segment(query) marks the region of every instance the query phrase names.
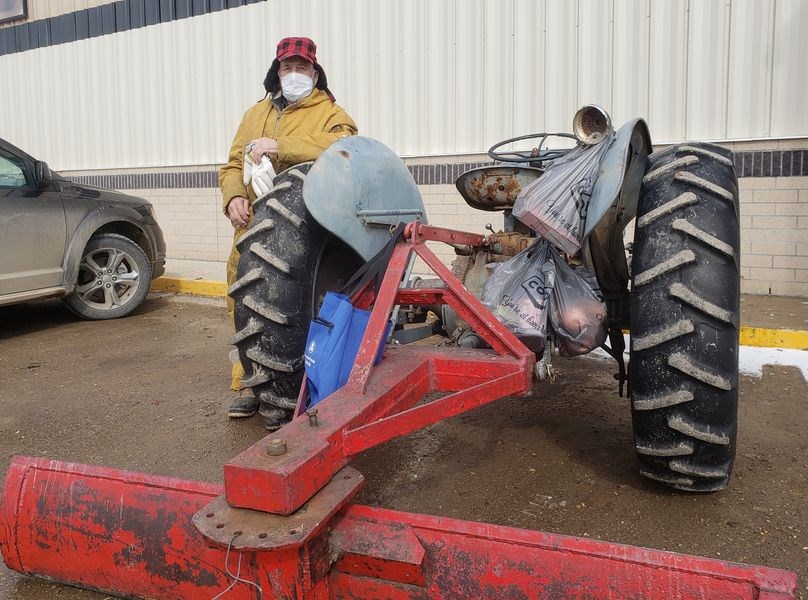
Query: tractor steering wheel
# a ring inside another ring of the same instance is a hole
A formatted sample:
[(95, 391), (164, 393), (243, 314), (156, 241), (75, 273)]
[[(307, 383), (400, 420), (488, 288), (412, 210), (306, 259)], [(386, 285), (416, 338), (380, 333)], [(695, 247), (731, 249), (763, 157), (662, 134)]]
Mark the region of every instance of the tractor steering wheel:
[[(523, 163), (539, 163), (556, 159), (566, 154), (574, 148), (558, 149), (541, 149), (549, 137), (555, 137), (566, 138), (578, 141), (574, 135), (566, 133), (537, 133), (510, 138), (496, 144), (488, 149), (488, 156), (497, 161)], [(505, 145), (528, 139), (540, 139), (538, 146), (529, 151), (496, 152), (495, 150)]]

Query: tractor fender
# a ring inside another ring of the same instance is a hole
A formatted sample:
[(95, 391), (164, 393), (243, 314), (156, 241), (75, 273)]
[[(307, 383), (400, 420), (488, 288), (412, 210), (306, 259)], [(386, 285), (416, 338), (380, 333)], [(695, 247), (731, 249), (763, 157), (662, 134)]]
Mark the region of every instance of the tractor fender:
[(366, 261), (377, 253), (390, 239), (389, 228), (401, 222), (417, 221), (427, 223), (423, 202), (413, 177), (399, 156), (379, 141), (363, 136), (350, 136), (339, 140), (330, 146), (311, 167), (303, 187), (304, 202), (310, 214), (322, 227), (347, 244)]
[(622, 223), (627, 223), (636, 214), (639, 191), (644, 173), (647, 157), (652, 151), (651, 139), (647, 124), (641, 117), (627, 122), (616, 132), (614, 140), (602, 159), (588, 207), (583, 238), (588, 237), (618, 198), (622, 195), (623, 214), (619, 217)]

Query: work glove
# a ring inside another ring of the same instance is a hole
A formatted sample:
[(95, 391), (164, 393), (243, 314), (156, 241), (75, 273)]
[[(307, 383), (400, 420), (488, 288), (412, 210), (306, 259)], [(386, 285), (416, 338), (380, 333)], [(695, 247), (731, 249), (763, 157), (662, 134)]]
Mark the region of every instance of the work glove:
[(273, 187), (273, 181), (276, 175), (274, 168), (269, 158), (265, 155), (261, 157), (260, 163), (257, 166), (253, 161), (249, 151), (245, 151), (243, 162), (243, 182), (245, 186), (251, 184), (257, 199), (268, 193)]

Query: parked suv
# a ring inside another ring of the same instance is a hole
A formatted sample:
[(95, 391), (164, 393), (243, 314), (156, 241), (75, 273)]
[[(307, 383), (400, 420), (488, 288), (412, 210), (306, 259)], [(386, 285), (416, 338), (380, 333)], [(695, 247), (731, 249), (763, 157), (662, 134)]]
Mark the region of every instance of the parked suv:
[(106, 189), (74, 183), (50, 170), (45, 162), (37, 160), (0, 138), (0, 305), (50, 297), (60, 297), (71, 311), (86, 319), (107, 319), (121, 317), (133, 311), (147, 295), (152, 279), (164, 273), (165, 244), (162, 232), (155, 219), (151, 204), (146, 200)]

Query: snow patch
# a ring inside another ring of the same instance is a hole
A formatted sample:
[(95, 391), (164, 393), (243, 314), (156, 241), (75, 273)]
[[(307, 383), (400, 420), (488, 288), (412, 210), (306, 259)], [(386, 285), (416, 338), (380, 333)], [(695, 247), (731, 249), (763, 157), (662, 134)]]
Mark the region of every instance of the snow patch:
[(763, 365), (780, 365), (797, 367), (801, 372), (805, 381), (808, 382), (808, 351), (802, 350), (741, 346), (739, 357), (739, 373), (762, 378)]
[[(764, 365), (778, 365), (795, 367), (800, 370), (805, 381), (808, 382), (808, 351), (804, 350), (772, 348), (749, 346), (740, 346), (739, 357), (739, 373), (756, 377), (762, 377)], [(609, 360), (613, 360), (605, 351), (598, 349), (588, 355), (595, 357)], [(628, 350), (630, 342), (629, 336), (625, 335), (626, 352), (624, 354), (625, 361), (629, 360)]]

